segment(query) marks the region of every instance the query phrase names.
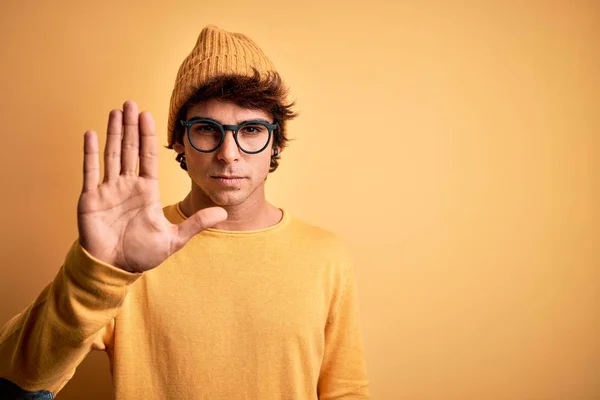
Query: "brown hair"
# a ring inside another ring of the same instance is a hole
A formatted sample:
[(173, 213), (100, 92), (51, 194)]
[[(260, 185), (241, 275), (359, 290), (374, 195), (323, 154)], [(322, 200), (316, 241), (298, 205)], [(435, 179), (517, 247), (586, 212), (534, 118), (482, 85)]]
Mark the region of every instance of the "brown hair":
[[(289, 140), (287, 136), (287, 122), (298, 115), (293, 109), (295, 102), (287, 103), (286, 101), (288, 90), (277, 72), (269, 72), (265, 76), (261, 76), (258, 70), (254, 69), (253, 76), (233, 75), (224, 75), (213, 78), (195, 92), (181, 108), (178, 113), (172, 139), (166, 148), (173, 149), (174, 143), (183, 143), (184, 127), (179, 124), (179, 120), (185, 119), (188, 109), (195, 104), (211, 99), (215, 99), (232, 102), (240, 107), (258, 109), (272, 114), (278, 126), (273, 133), (273, 146), (282, 149), (287, 146)], [(271, 157), (269, 173), (275, 171), (279, 164), (280, 154)]]

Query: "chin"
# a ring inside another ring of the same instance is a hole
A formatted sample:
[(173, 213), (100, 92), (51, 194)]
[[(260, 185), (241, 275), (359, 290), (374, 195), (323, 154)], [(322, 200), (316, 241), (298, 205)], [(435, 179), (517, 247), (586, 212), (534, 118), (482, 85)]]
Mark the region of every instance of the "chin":
[(246, 191), (239, 190), (237, 191), (216, 191), (208, 193), (209, 197), (216, 206), (220, 206), (224, 207), (229, 206), (237, 206), (243, 203), (248, 198)]

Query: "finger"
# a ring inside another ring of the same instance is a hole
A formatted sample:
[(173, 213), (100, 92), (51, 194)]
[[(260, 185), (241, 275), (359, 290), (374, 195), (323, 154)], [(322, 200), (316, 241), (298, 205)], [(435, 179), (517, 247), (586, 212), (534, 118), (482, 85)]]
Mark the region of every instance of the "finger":
[(118, 109), (115, 109), (110, 112), (107, 131), (107, 139), (105, 147), (104, 156), (105, 171), (104, 176), (104, 183), (119, 176), (121, 167), (121, 154), (122, 120), (123, 116), (122, 111)]
[(139, 156), (139, 129), (138, 122), (139, 118), (138, 111), (138, 107), (136, 103), (132, 101), (126, 101), (123, 106), (124, 113), (123, 118), (123, 137), (121, 149), (121, 175), (135, 175)]
[(96, 189), (99, 184), (100, 175), (99, 158), (99, 152), (97, 136), (94, 131), (86, 131), (84, 137), (84, 155), (83, 174), (84, 176), (82, 193)]
[(227, 219), (227, 212), (222, 207), (209, 207), (199, 211), (175, 227), (177, 228), (181, 246), (182, 246), (194, 236), (203, 230), (211, 227)]
[(158, 157), (157, 140), (155, 132), (155, 125), (152, 116), (150, 112), (142, 112), (139, 117), (140, 131), (140, 150), (139, 154), (140, 164), (140, 176), (158, 180)]

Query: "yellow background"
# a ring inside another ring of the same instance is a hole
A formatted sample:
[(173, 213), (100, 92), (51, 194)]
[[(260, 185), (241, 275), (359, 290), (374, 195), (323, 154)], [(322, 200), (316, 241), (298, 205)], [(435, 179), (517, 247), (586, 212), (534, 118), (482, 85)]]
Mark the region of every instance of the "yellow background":
[[(99, 131), (103, 141), (108, 112), (130, 98), (153, 113), (164, 145), (169, 97), (179, 65), (191, 49), (201, 28), (208, 23), (250, 35), (265, 50), (287, 81), (302, 116), (291, 124), (292, 145), (284, 152), (280, 169), (269, 178), (268, 199), (299, 217), (339, 233), (350, 243), (357, 265), (366, 355), (374, 399), (600, 399), (600, 129), (600, 3), (594, 1), (498, 2), (435, 2), (215, 1), (3, 2), (0, 11), (0, 152), (2, 196), (0, 287), (0, 324), (27, 306), (54, 276), (76, 234), (76, 205), (81, 185), (82, 135), (87, 128)], [(98, 352), (88, 357), (58, 399), (110, 399), (107, 356)], [(160, 149), (161, 196), (165, 205), (180, 200), (189, 188), (188, 178), (175, 162), (172, 151)]]

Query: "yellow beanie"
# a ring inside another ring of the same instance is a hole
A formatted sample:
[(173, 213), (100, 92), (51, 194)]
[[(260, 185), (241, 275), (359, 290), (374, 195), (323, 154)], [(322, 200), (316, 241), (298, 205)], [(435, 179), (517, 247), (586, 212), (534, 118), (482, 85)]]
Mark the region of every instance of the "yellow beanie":
[(184, 104), (193, 96), (196, 91), (212, 78), (225, 75), (234, 75), (253, 76), (253, 69), (258, 70), (261, 75), (275, 70), (274, 66), (261, 49), (248, 37), (239, 33), (233, 33), (222, 30), (215, 26), (209, 25), (202, 30), (193, 49), (180, 66), (171, 98), (168, 121), (168, 143), (171, 144), (177, 120), (177, 115)]

